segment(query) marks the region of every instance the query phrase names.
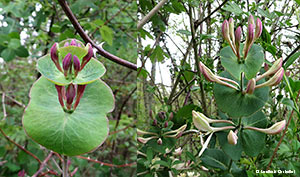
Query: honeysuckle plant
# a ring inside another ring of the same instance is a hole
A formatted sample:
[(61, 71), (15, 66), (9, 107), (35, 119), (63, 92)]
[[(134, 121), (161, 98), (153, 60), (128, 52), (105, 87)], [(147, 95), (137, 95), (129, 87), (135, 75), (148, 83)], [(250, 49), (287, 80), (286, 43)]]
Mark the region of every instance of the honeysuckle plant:
[(258, 155), (263, 148), (266, 134), (271, 135), (278, 134), (285, 128), (286, 124), (285, 120), (280, 121), (267, 128), (268, 121), (262, 110), (268, 99), (269, 92), (269, 88), (280, 84), (285, 72), (282, 66), (283, 60), (282, 58), (276, 60), (271, 67), (263, 72), (261, 69), (264, 61), (264, 53), (262, 47), (254, 43), (260, 36), (262, 32), (262, 24), (261, 20), (250, 15), (248, 21), (245, 43), (241, 44), (242, 32), (241, 27), (237, 27), (234, 32), (234, 22), (233, 18), (224, 21), (221, 29), (223, 38), (229, 45), (220, 50), (221, 63), (225, 70), (218, 75), (216, 74), (201, 62), (199, 64), (200, 71), (206, 80), (214, 83), (213, 89), (217, 107), (222, 115), (223, 119), (215, 119), (206, 117), (203, 113), (199, 112), (193, 111), (193, 124), (199, 130), (201, 138), (206, 135), (209, 135), (204, 143), (202, 143), (202, 147), (199, 156), (202, 155), (205, 163), (207, 158), (214, 150), (209, 149), (207, 153), (205, 152), (214, 133), (216, 134), (220, 145), (223, 151), (234, 161), (239, 160), (243, 152), (250, 157), (254, 157)]
[(99, 78), (105, 73), (105, 69), (102, 63), (101, 63), (93, 57), (93, 50), (90, 44), (85, 45), (76, 39), (68, 39), (58, 43), (54, 43), (50, 50), (50, 53), (40, 58), (37, 62), (37, 69), (42, 75), (33, 85), (30, 91), (30, 101), (24, 113), (22, 122), (25, 130), (28, 136), (41, 145), (53, 151), (66, 156), (75, 156), (93, 151), (103, 143), (108, 135), (108, 121), (106, 114), (110, 112), (114, 109), (114, 97), (111, 89)]

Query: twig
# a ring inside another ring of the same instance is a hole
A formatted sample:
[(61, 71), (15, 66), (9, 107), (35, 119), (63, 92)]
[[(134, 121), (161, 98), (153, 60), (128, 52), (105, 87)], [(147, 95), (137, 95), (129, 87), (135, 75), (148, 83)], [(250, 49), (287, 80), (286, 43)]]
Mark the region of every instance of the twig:
[(121, 116), (123, 109), (128, 101), (136, 90), (137, 90), (137, 87), (135, 87), (129, 94), (125, 99), (122, 104), (118, 113), (117, 120), (117, 122), (115, 126), (115, 129), (118, 127)]
[(180, 90), (178, 94), (176, 94), (176, 97), (175, 95), (170, 103), (171, 104), (182, 94), (184, 90), (190, 86), (196, 79), (197, 78), (194, 78), (188, 83), (187, 84), (185, 87)]
[(67, 166), (68, 162), (68, 156), (63, 155), (63, 162), (62, 167), (63, 173), (63, 177), (68, 177), (69, 176), (68, 173), (68, 164)]
[(210, 19), (210, 16), (214, 14), (214, 13), (220, 9), (226, 4), (228, 0), (225, 0), (222, 4), (213, 11), (207, 16), (201, 20), (200, 19), (194, 22), (195, 29), (202, 23), (208, 19), (209, 17)]
[(158, 11), (167, 1), (168, 0), (163, 0), (157, 4), (142, 20), (138, 23), (137, 28), (138, 30), (142, 28), (151, 18), (151, 17), (157, 13), (155, 12), (159, 12)]
[(31, 177), (36, 177), (41, 173), (44, 168), (46, 164), (49, 160), (53, 154), (52, 150), (47, 157), (45, 159), (40, 166), (39, 170)]
[(136, 120), (134, 120), (134, 122), (132, 124), (125, 127), (119, 130), (114, 131), (110, 132), (109, 131), (109, 135), (112, 135), (118, 133), (127, 129), (131, 127), (135, 127), (134, 126), (136, 122)]
[(25, 108), (26, 106), (22, 103), (11, 97), (7, 95), (4, 96), (8, 98), (21, 107)]
[(2, 95), (2, 101), (3, 113), (3, 117), (2, 121), (6, 119), (7, 116), (5, 104), (5, 92), (3, 92)]
[(91, 159), (87, 157), (80, 156), (76, 156), (76, 157), (87, 160), (91, 162), (97, 163), (103, 165), (111, 167), (121, 168), (124, 167), (129, 167), (137, 164), (136, 163), (136, 162), (131, 163), (129, 164), (125, 164), (119, 165), (111, 164), (103, 162), (96, 160)]
[[(293, 115), (294, 111), (294, 108), (291, 113), (288, 121), (284, 130), (283, 134), (280, 139), (274, 151), (269, 163), (268, 162), (267, 170), (269, 170), (273, 160), (276, 155), (277, 151), (278, 151), (279, 147), (281, 144), (286, 133), (288, 129), (288, 125), (289, 125)], [(296, 103), (298, 99), (300, 94), (300, 89), (299, 91), (296, 99)]]
[(114, 62), (131, 69), (136, 70), (137, 70), (137, 65), (130, 62), (120, 58), (106, 51), (102, 48), (97, 45), (96, 44), (84, 31), (84, 30), (81, 26), (76, 18), (72, 12), (66, 1), (67, 0), (58, 0), (59, 3), (67, 16), (71, 22), (78, 33), (86, 43), (90, 43), (92, 46), (96, 48), (98, 53), (104, 57)]
[(38, 161), (39, 165), (40, 164), (42, 163), (40, 159), (32, 153), (24, 148), (20, 145), (15, 142), (7, 136), (1, 128), (0, 127), (0, 131), (3, 136), (9, 141), (15, 145), (26, 153), (28, 154)]
[(41, 174), (39, 177), (46, 176), (47, 174), (51, 174), (57, 176), (61, 176), (55, 172), (51, 170), (50, 170), (46, 172)]

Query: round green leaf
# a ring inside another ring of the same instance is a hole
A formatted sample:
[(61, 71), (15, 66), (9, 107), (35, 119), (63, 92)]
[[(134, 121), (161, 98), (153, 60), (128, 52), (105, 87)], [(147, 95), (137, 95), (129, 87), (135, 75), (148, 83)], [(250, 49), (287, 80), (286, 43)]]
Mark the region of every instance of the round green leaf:
[[(49, 80), (54, 83), (58, 85), (67, 85), (71, 83), (83, 85), (83, 84), (87, 84), (92, 82), (96, 80), (102, 76), (105, 72), (105, 68), (102, 63), (93, 58), (89, 61), (87, 65), (83, 68), (83, 70), (79, 72), (76, 78), (72, 80), (68, 80), (65, 78), (63, 73), (58, 70), (53, 62), (50, 57), (50, 55), (46, 55), (44, 56), (38, 60), (37, 64), (37, 68), (39, 72)], [(60, 65), (61, 64), (62, 60), (60, 60)], [(81, 58), (80, 61), (81, 63)]]
[(205, 166), (207, 166), (221, 169), (222, 170), (227, 170), (228, 168), (229, 163), (230, 159), (225, 153), (218, 149), (206, 149), (204, 152), (202, 157), (200, 158)]
[[(241, 139), (238, 139), (242, 141), (242, 143), (243, 149), (246, 154), (252, 157), (254, 157), (258, 155), (263, 149), (265, 146), (265, 134), (263, 133), (252, 130), (242, 130), (241, 135)], [(262, 128), (265, 128), (267, 124), (267, 120), (264, 114), (260, 111), (245, 119), (242, 119), (242, 124), (245, 126), (250, 126)]]
[[(222, 66), (233, 76), (237, 79), (240, 80), (240, 76), (243, 71), (245, 73), (245, 77), (249, 80), (254, 77), (255, 77), (257, 73), (260, 69), (264, 61), (264, 57), (263, 50), (259, 45), (253, 44), (246, 58), (244, 63), (239, 63), (237, 58), (230, 47), (228, 46), (222, 49), (220, 52)], [(240, 54), (242, 54), (243, 46), (244, 45), (241, 45), (240, 50)]]
[(30, 92), (30, 102), (23, 116), (23, 125), (26, 132), (33, 140), (47, 148), (64, 155), (74, 156), (92, 151), (104, 142), (108, 134), (108, 120), (105, 113), (111, 112), (114, 107), (114, 98), (111, 90), (105, 83), (100, 80), (98, 80), (86, 86), (86, 88), (82, 98), (76, 110), (72, 113), (65, 113), (59, 103), (57, 93), (55, 86), (44, 77), (41, 77), (33, 86)]
[[(218, 107), (221, 111), (226, 113), (232, 118), (248, 117), (249, 116), (261, 109), (265, 104), (268, 99), (269, 91), (269, 87), (265, 87), (261, 88), (255, 90), (253, 94), (244, 94), (240, 91), (218, 84), (214, 84), (214, 93), (216, 101), (216, 103)], [(228, 78), (236, 81), (239, 82), (231, 76), (228, 72), (225, 71), (220, 74), (220, 76)], [(244, 88), (246, 88), (248, 82), (245, 78), (244, 83)], [(264, 82), (264, 78), (257, 83), (258, 84)]]
[(238, 140), (236, 145), (233, 145), (229, 144), (227, 138), (229, 131), (226, 132), (222, 131), (221, 132), (217, 132), (216, 134), (218, 138), (220, 145), (222, 149), (232, 160), (236, 160), (236, 161), (240, 159), (242, 152), (243, 151), (241, 139), (240, 132), (238, 132)]
[(1, 54), (1, 57), (7, 62), (8, 62), (15, 58), (15, 51), (13, 49), (7, 48), (3, 50)]

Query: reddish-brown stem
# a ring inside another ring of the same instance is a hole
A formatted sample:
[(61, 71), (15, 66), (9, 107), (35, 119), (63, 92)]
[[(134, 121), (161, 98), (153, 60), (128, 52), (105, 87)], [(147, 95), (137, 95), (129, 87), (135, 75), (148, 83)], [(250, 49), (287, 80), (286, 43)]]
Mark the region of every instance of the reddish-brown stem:
[(20, 145), (15, 142), (7, 136), (1, 128), (0, 129), (1, 135), (2, 133), (4, 137), (9, 141), (15, 145), (26, 153), (28, 154), (38, 161), (39, 165), (40, 164), (42, 163), (40, 159), (32, 153), (24, 148)]
[(70, 8), (65, 0), (58, 0), (58, 1), (61, 6), (63, 10), (78, 33), (86, 43), (90, 43), (92, 46), (96, 48), (99, 54), (108, 59), (114, 62), (131, 69), (136, 70), (137, 70), (137, 68), (136, 64), (134, 64), (118, 57), (106, 51), (97, 45), (96, 44), (84, 31), (84, 29), (82, 28), (74, 14), (72, 12)]
[(53, 154), (52, 150), (47, 157), (45, 159), (40, 166), (39, 170), (31, 177), (37, 177), (42, 171), (46, 165), (46, 164), (49, 160)]
[(121, 168), (124, 167), (129, 167), (137, 164), (136, 163), (136, 162), (131, 163), (129, 164), (125, 164), (119, 165), (111, 164), (103, 162), (96, 160), (91, 159), (87, 157), (80, 156), (76, 156), (76, 157), (87, 160), (91, 162), (97, 163), (103, 165), (111, 167)]
[[(276, 155), (277, 151), (278, 151), (279, 147), (281, 144), (286, 133), (288, 129), (288, 125), (290, 124), (294, 111), (293, 109), (290, 115), (289, 119), (284, 130), (283, 134), (280, 139), (274, 151), (269, 163), (268, 162), (267, 170), (269, 170), (273, 160)], [(297, 102), (300, 94), (300, 90), (299, 89), (298, 94), (296, 98), (296, 102)]]

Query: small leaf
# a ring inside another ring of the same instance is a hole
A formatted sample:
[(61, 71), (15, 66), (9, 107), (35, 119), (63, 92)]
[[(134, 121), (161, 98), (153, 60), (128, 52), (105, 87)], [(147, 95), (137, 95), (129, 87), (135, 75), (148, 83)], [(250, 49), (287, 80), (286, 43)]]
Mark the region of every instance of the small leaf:
[(22, 57), (28, 57), (29, 55), (28, 51), (24, 46), (20, 46), (20, 47), (16, 49), (16, 52), (17, 56)]
[(281, 102), (283, 103), (281, 104), (285, 104), (290, 110), (292, 109), (296, 109), (294, 105), (294, 103), (291, 99), (287, 98), (283, 98)]
[(103, 39), (104, 40), (111, 46), (113, 42), (113, 30), (107, 26), (103, 25), (105, 26), (103, 26), (100, 28), (100, 32), (101, 36)]
[(233, 2), (234, 3), (229, 2), (225, 5), (226, 6), (222, 8), (223, 10), (235, 13), (237, 15), (239, 15), (243, 13), (243, 11), (238, 5)]
[(1, 54), (1, 57), (7, 62), (8, 62), (15, 58), (15, 51), (13, 49), (7, 48), (3, 50)]
[(295, 60), (299, 58), (300, 56), (300, 51), (295, 53), (290, 57), (289, 58), (286, 63), (285, 62), (284, 68), (287, 68), (295, 62)]
[(8, 45), (8, 48), (15, 49), (21, 46), (21, 44), (19, 39), (11, 39)]
[(212, 167), (221, 169), (222, 170), (227, 170), (229, 164), (230, 158), (220, 150), (218, 149), (206, 149), (206, 150), (203, 155), (200, 159), (201, 159), (204, 165)]
[(187, 30), (178, 30), (177, 32), (181, 34), (183, 34), (189, 36), (191, 35), (191, 32)]

